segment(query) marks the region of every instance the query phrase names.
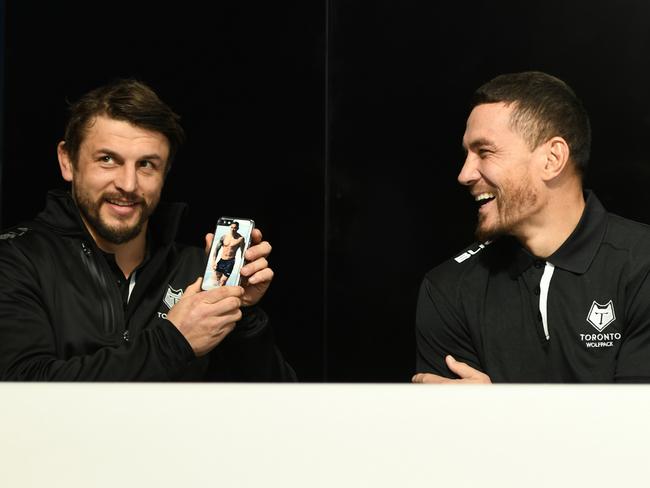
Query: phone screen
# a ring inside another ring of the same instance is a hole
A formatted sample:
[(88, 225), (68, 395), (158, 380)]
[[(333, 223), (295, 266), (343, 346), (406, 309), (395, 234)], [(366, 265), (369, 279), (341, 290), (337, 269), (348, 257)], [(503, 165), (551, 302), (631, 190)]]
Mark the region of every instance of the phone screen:
[(244, 254), (250, 245), (251, 234), (254, 227), (254, 220), (226, 217), (221, 217), (216, 226), (215, 233), (203, 278), (202, 289), (206, 290), (221, 286), (232, 286), (240, 284), (240, 269), (244, 263)]

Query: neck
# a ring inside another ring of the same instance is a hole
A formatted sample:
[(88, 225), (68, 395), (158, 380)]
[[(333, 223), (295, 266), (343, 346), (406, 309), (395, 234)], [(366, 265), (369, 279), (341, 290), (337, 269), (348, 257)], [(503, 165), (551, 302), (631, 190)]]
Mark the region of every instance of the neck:
[(581, 186), (570, 191), (565, 191), (550, 195), (546, 204), (531, 221), (526, 227), (515, 234), (519, 241), (534, 255), (540, 258), (546, 258), (554, 253), (567, 239), (578, 225), (584, 211), (585, 203)]
[(120, 244), (111, 243), (100, 236), (83, 220), (87, 228), (98, 247), (103, 251), (114, 255), (117, 264), (125, 277), (129, 277), (133, 271), (143, 262), (146, 251), (146, 235), (147, 223), (144, 224), (141, 232), (133, 239), (127, 242)]
[(144, 261), (146, 250), (146, 229), (143, 229), (139, 236), (129, 242), (114, 247), (114, 252), (117, 264), (126, 277), (130, 277), (133, 271)]

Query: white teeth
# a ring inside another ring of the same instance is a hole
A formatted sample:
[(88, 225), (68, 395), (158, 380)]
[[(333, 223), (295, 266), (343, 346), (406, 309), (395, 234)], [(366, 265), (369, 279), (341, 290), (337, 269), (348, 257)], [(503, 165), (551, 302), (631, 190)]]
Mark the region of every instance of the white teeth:
[(475, 196), (475, 201), (480, 201), (492, 198), (495, 198), (495, 195), (493, 193), (485, 192), (486, 193), (482, 193)]
[(109, 203), (120, 206), (130, 206), (134, 204), (134, 202), (124, 202), (109, 200)]

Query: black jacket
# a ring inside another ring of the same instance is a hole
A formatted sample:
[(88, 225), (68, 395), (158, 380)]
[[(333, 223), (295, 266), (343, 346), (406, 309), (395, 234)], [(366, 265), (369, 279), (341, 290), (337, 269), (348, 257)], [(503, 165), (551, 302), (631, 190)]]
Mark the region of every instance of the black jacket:
[(272, 381), (295, 380), (295, 374), (275, 346), (266, 314), (257, 307), (243, 308), (243, 317), (232, 332), (207, 356), (196, 358), (189, 344), (175, 326), (165, 319), (178, 293), (204, 273), (205, 255), (203, 249), (179, 245), (173, 241), (185, 206), (181, 204), (160, 204), (149, 224), (150, 249), (148, 263), (137, 273), (137, 283), (126, 306), (104, 252), (99, 250), (84, 226), (74, 202), (67, 192), (51, 191), (45, 209), (34, 220), (18, 226), (0, 236), (0, 379), (7, 380), (155, 381)]

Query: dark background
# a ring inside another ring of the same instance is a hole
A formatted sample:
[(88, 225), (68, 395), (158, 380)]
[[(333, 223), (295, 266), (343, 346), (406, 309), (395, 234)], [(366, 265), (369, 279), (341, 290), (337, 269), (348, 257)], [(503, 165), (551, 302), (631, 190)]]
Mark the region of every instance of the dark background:
[[(650, 168), (647, 148), (650, 123), (650, 4), (644, 1), (482, 1), (442, 4), (410, 0), (340, 0), (264, 2), (256, 0), (211, 5), (189, 1), (166, 7), (156, 2), (121, 2), (49, 5), (32, 1), (4, 3), (3, 131), (1, 206), (2, 227), (11, 226), (41, 210), (48, 189), (62, 185), (54, 150), (64, 130), (66, 102), (115, 77), (136, 77), (149, 83), (182, 116), (188, 139), (166, 184), (166, 199), (189, 201), (191, 212), (179, 240), (199, 245), (220, 214), (252, 217), (274, 247), (271, 262), (277, 277), (263, 304), (272, 317), (279, 344), (303, 381), (372, 382), (408, 382), (414, 367), (413, 313), (422, 274), (471, 242), (475, 216), (474, 204), (455, 180), (462, 163), (461, 141), (469, 97), (476, 87), (500, 73), (536, 69), (561, 77), (574, 88), (590, 112), (594, 139), (591, 168), (586, 181), (610, 211), (650, 223)], [(220, 185), (224, 178), (242, 183)]]

